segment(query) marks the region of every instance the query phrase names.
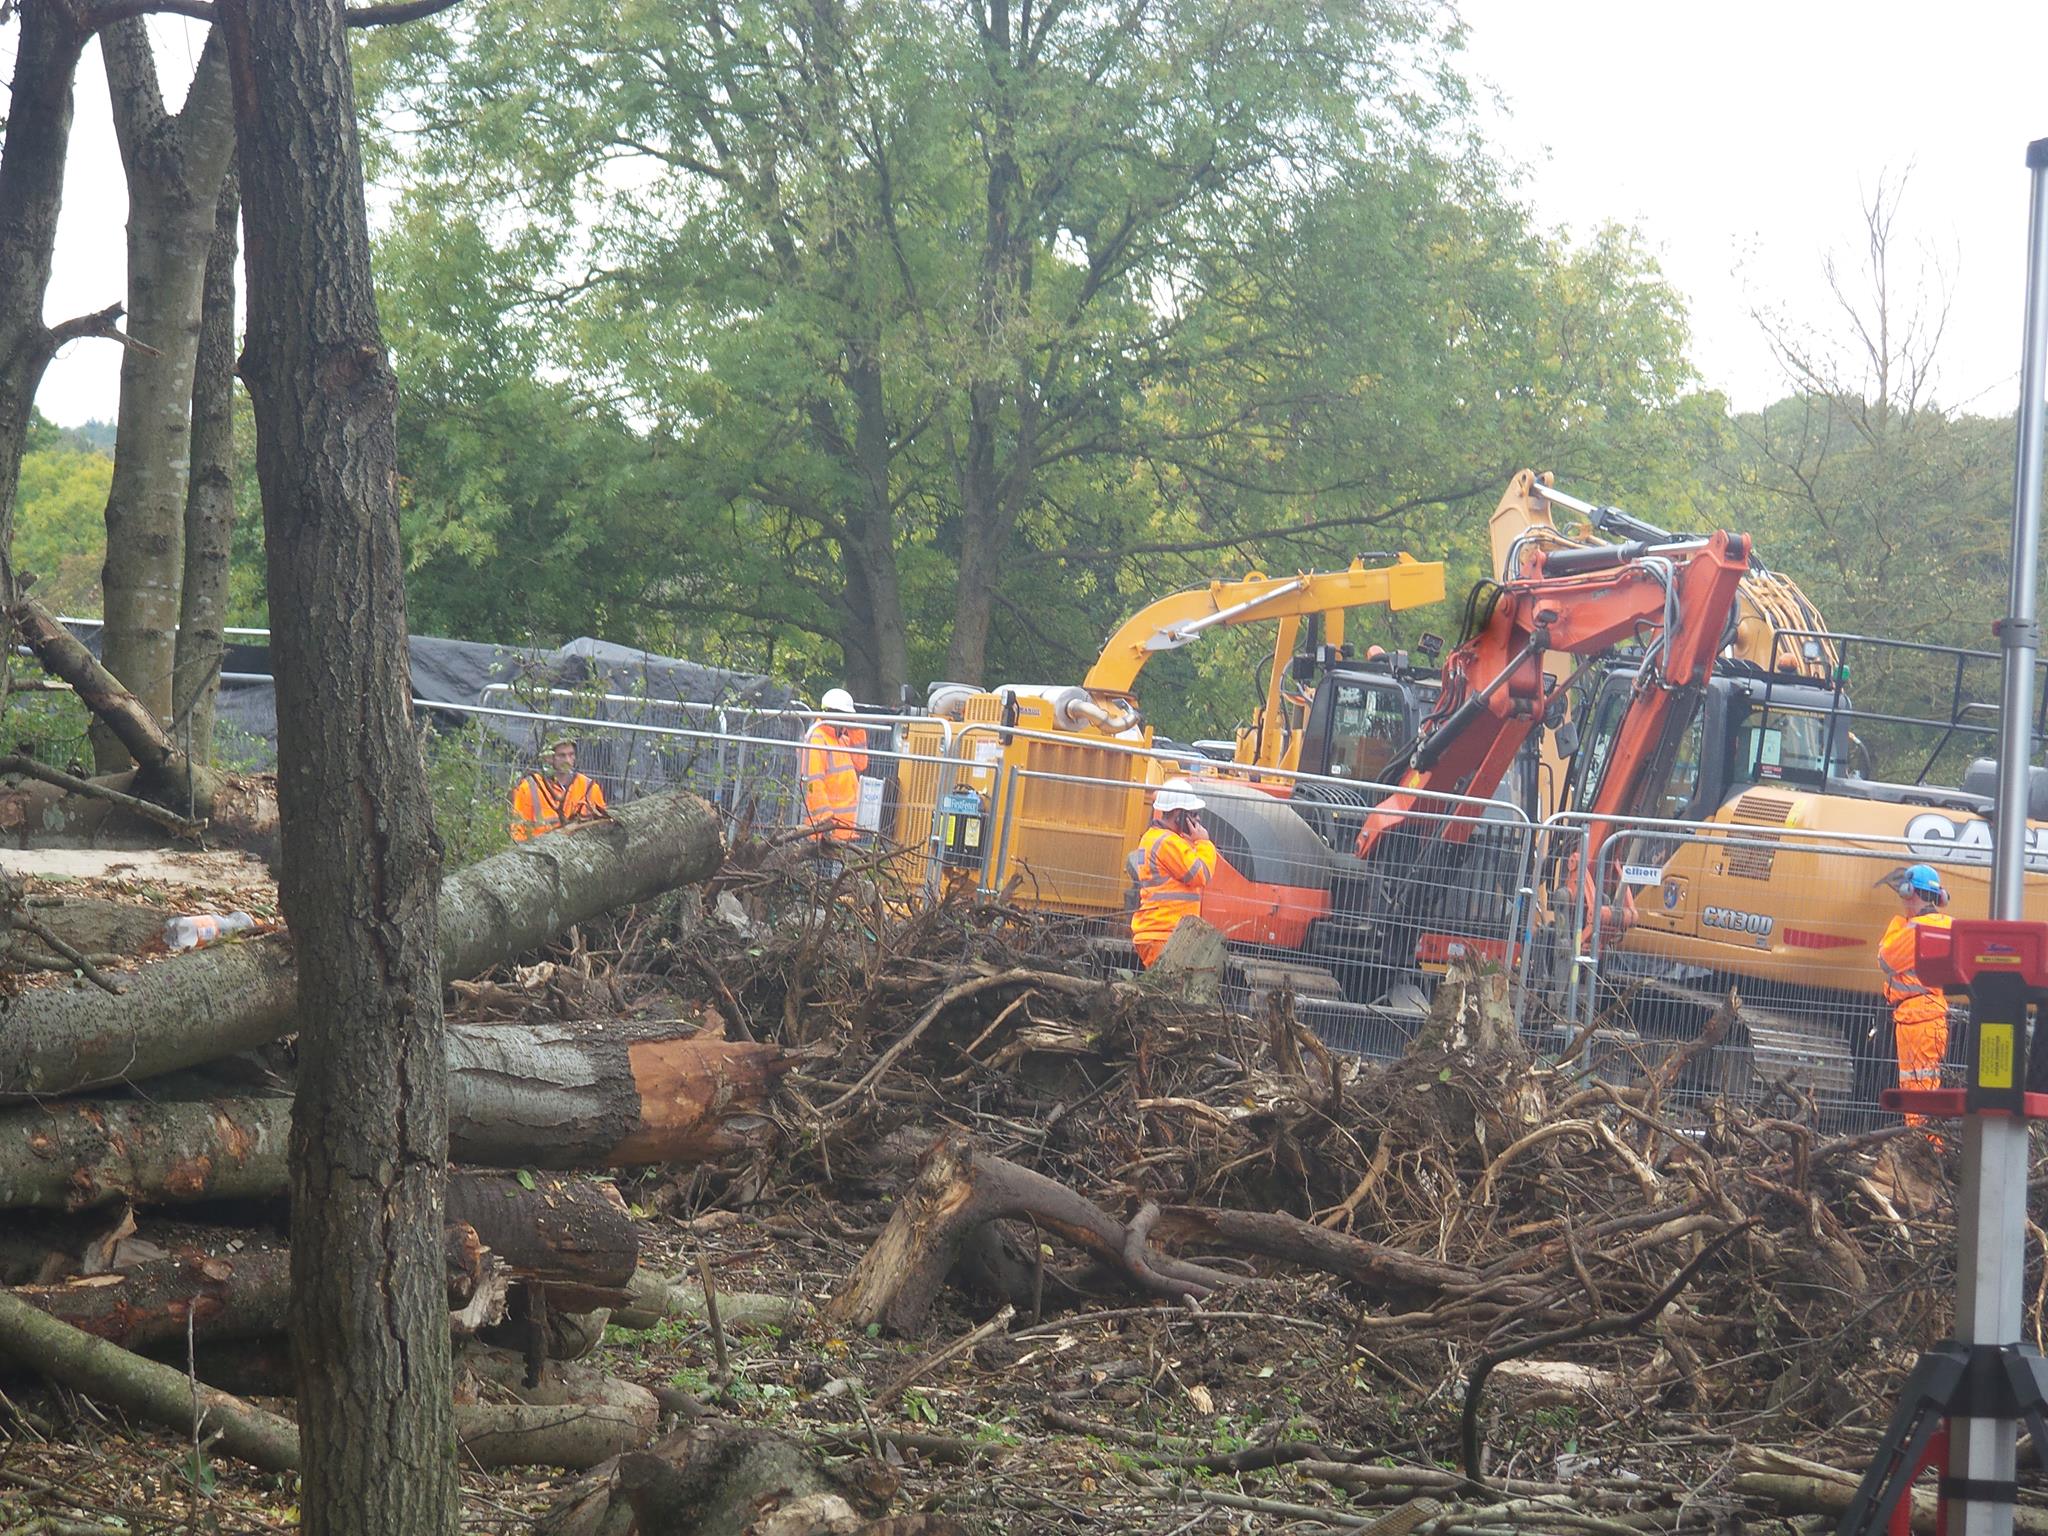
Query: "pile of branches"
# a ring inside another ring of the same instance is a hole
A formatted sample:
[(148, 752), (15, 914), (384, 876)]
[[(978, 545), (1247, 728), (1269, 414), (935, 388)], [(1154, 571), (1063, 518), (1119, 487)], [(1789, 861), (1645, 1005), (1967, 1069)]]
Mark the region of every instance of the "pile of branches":
[[(1360, 1304), (1358, 1331), (1385, 1359), (1463, 1378), (1460, 1458), (1469, 1477), (1484, 1473), (1485, 1382), (1507, 1360), (1615, 1362), (1616, 1340), (1631, 1341), (1626, 1389), (1640, 1413), (1682, 1411), (1706, 1420), (1767, 1410), (1782, 1440), (1879, 1422), (1903, 1370), (1947, 1329), (1953, 1240), (1942, 1151), (1901, 1127), (1831, 1135), (1808, 1103), (1678, 1102), (1683, 1051), (1615, 1082), (1563, 1061), (1533, 1060), (1514, 1030), (1503, 976), (1455, 968), (1400, 1060), (1372, 1061), (1331, 1053), (1281, 996), (1256, 1019), (1184, 1000), (1103, 964), (1084, 932), (986, 902), (927, 905), (899, 913), (858, 870), (809, 886), (772, 860), (723, 872), (717, 890), (724, 913), (677, 942), (671, 977), (708, 979), (729, 1025), (804, 1048), (810, 1060), (784, 1083), (785, 1177), (823, 1182), (839, 1199), (890, 1197), (888, 1224), (829, 1309), (840, 1322), (919, 1334), (944, 1290), (987, 1292), (1033, 1316), (1086, 1300), (1162, 1298), (1187, 1307), (1256, 1306), (1262, 1283), (1285, 1272), (1335, 1275)], [(2042, 1295), (2035, 1270), (2026, 1326), (2039, 1333)], [(1059, 1261), (1039, 1263), (1039, 1238), (1063, 1238)]]

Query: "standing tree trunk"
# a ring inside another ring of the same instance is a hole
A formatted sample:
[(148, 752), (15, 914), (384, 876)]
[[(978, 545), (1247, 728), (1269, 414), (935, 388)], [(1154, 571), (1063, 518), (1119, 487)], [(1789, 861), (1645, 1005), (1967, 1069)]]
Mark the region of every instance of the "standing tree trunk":
[(283, 906), (295, 939), (301, 989), (300, 1077), (291, 1139), (294, 1352), (304, 1452), (301, 1503), (307, 1536), (443, 1536), (457, 1527), (458, 1505), (442, 1246), (447, 1137), (446, 1070), (436, 930), (440, 845), (410, 716), (407, 635), (396, 489), (396, 386), (377, 321), (350, 64), (341, 0), (218, 0), (231, 61), (247, 239), (248, 320), (243, 370), (255, 411), (278, 694)]
[[(170, 720), (183, 553), (185, 504), (191, 467), (193, 382), (209, 248), (215, 234), (215, 213), (234, 140), (224, 48), (217, 29), (208, 35), (186, 101), (175, 117), (166, 112), (144, 19), (115, 22), (100, 37), (131, 206), (127, 231), (129, 330), (138, 345), (123, 351), (115, 466), (106, 511), (107, 548), (103, 571), (103, 662), (158, 720)], [(110, 772), (130, 766), (127, 752), (103, 725), (92, 733), (99, 767)]]
[(59, 333), (44, 324), (43, 305), (50, 278), (72, 114), (73, 79), (87, 33), (68, 5), (31, 4), (19, 9), (14, 38), (15, 64), (0, 150), (0, 557), (11, 553), (13, 516), (32, 405), (43, 374), (59, 343)]
[(184, 514), (184, 570), (181, 590), (173, 699), (173, 737), (189, 741), (188, 756), (196, 765), (212, 764), (215, 710), (224, 645), (224, 626), (235, 515), (233, 428), (235, 266), (240, 203), (238, 181), (231, 166), (222, 184), (207, 262), (192, 397), (191, 468)]

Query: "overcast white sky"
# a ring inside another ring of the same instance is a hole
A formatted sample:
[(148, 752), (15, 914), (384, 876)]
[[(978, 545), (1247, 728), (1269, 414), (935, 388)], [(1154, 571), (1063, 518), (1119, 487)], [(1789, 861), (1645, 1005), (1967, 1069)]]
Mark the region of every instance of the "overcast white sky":
[[(1576, 232), (1610, 219), (1635, 224), (1692, 310), (1695, 361), (1705, 381), (1745, 407), (1766, 403), (1784, 390), (1750, 311), (1764, 305), (1817, 328), (1837, 327), (1821, 272), (1824, 254), (1860, 258), (1861, 202), (1882, 175), (1911, 171), (1897, 227), (1913, 267), (1924, 249), (1947, 268), (1952, 310), (1941, 356), (1941, 399), (1997, 415), (2015, 406), (2026, 210), (2025, 143), (2048, 134), (2048, 4), (2041, 0), (1722, 0), (1710, 5), (1654, 0), (1461, 0), (1469, 32), (1468, 70), (1504, 96), (1505, 113), (1488, 112), (1494, 142), (1529, 169), (1527, 193), (1540, 215)], [(96, 310), (122, 297), (125, 194), (107, 112), (103, 69), (94, 46), (80, 69), (77, 114), (49, 318)], [(76, 342), (50, 368), (37, 403), (63, 425), (116, 414), (118, 355), (112, 343)], [(198, 41), (190, 24), (169, 22), (159, 34), (167, 88), (180, 95)]]

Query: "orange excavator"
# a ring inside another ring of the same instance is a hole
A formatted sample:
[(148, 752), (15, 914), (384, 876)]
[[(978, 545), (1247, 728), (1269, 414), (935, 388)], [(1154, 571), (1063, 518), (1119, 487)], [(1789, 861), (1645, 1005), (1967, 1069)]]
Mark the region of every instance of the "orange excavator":
[[(1267, 956), (1271, 977), (1306, 991), (1300, 960), (1331, 977), (1351, 1003), (1381, 1002), (1462, 947), (1509, 960), (1513, 941), (1501, 932), (1499, 915), (1516, 897), (1508, 875), (1524, 878), (1510, 838), (1454, 796), (1492, 797), (1539, 728), (1562, 728), (1569, 683), (1545, 669), (1545, 656), (1576, 658), (1586, 667), (1629, 641), (1641, 648), (1629, 705), (1605, 737), (1581, 745), (1603, 761), (1597, 791), (1585, 808), (1596, 816), (1637, 814), (1660, 783), (1730, 633), (1739, 586), (1749, 567), (1748, 536), (1717, 532), (1710, 537), (1543, 549), (1523, 565), (1535, 574), (1477, 589), (1470, 635), (1444, 660), (1439, 697), (1414, 738), (1393, 761), (1388, 779), (1400, 787), (1366, 808), (1354, 843), (1356, 858), (1329, 861), (1327, 910), (1308, 924), (1298, 957)], [(1205, 815), (1225, 864), (1273, 839), (1272, 819), (1287, 808), (1240, 792), (1212, 794)], [(1586, 848), (1586, 868), (1596, 868), (1602, 832), (1597, 820)], [(1459, 919), (1483, 917), (1478, 933)], [(1307, 876), (1295, 871), (1283, 883), (1299, 885)], [(1226, 934), (1233, 914), (1218, 910)]]

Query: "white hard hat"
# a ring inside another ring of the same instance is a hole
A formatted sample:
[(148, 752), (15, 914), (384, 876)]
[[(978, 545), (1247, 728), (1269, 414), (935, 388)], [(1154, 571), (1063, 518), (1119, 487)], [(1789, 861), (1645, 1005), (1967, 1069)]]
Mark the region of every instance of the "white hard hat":
[(822, 697), (820, 707), (823, 712), (849, 714), (855, 712), (855, 702), (849, 692), (843, 688), (833, 688), (826, 691)]
[(1198, 811), (1205, 809), (1205, 803), (1185, 777), (1166, 780), (1161, 787), (1155, 800), (1155, 813), (1162, 814), (1175, 810)]

